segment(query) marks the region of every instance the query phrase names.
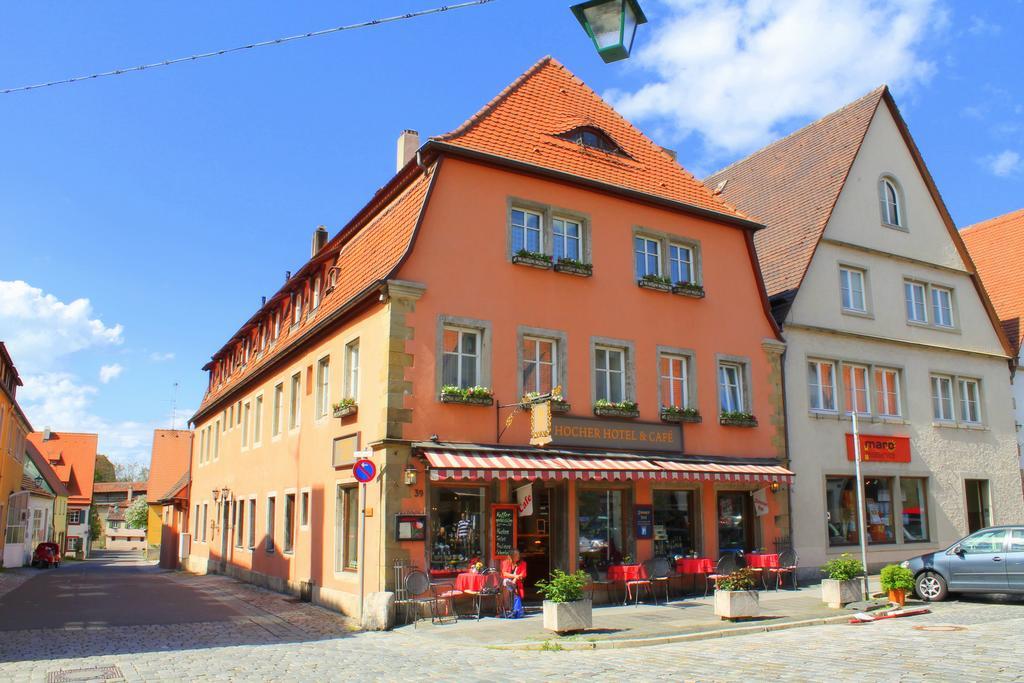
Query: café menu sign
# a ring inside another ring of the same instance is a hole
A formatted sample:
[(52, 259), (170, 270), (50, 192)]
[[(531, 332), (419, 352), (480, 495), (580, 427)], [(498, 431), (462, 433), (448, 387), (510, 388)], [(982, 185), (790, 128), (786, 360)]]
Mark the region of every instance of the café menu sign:
[(618, 421), (587, 418), (552, 416), (551, 446), (566, 446), (589, 447), (601, 450), (618, 449), (641, 451), (675, 452), (682, 453), (683, 449), (682, 431), (679, 424), (647, 423), (625, 420)]

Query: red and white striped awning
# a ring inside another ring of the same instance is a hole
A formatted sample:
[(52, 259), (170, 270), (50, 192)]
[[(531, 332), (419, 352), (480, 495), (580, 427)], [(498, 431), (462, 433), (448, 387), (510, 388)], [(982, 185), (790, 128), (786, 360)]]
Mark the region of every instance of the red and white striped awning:
[(773, 465), (759, 465), (688, 463), (676, 461), (623, 458), (564, 454), (532, 454), (468, 451), (449, 451), (431, 450), (422, 452), (430, 465), (430, 480), (553, 479), (603, 480), (670, 480), (760, 482), (792, 482), (793, 473), (784, 467)]

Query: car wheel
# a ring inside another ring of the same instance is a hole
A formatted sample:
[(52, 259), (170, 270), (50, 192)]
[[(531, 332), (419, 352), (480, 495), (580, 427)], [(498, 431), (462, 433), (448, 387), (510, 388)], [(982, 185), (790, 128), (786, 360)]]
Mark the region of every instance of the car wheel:
[(948, 595), (948, 588), (946, 582), (942, 576), (933, 572), (925, 572), (918, 576), (915, 586), (915, 591), (920, 599), (927, 601), (943, 601)]

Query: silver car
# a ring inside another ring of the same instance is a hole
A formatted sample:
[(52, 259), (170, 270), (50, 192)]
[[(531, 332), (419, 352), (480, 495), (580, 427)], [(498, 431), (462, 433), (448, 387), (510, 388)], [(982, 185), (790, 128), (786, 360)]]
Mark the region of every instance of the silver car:
[(915, 592), (920, 599), (927, 601), (942, 601), (952, 592), (996, 593), (1024, 593), (1024, 526), (999, 526), (982, 529), (966, 537), (944, 550), (918, 556), (902, 562), (901, 566), (910, 569), (915, 577)]

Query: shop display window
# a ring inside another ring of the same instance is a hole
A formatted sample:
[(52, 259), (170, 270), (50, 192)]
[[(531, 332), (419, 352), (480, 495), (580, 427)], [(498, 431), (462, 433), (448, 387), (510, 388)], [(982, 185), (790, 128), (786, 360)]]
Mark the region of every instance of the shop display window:
[(579, 567), (585, 570), (605, 569), (608, 565), (627, 563), (634, 560), (632, 525), (632, 491), (616, 489), (578, 489), (577, 495), (578, 535), (577, 539)]
[[(858, 543), (858, 516), (856, 510), (856, 480), (852, 477), (828, 477), (826, 485), (826, 498), (828, 514), (829, 543), (833, 546), (852, 545)], [(895, 543), (894, 511), (891, 478), (868, 477), (864, 481), (864, 499), (867, 527), (867, 540), (869, 544)]]
[(903, 540), (906, 543), (929, 541), (925, 479), (901, 477), (900, 482), (902, 506), (902, 524)]
[(675, 559), (699, 554), (698, 529), (696, 491), (690, 490), (653, 490), (653, 508), (654, 522), (653, 535), (655, 556)]
[(431, 571), (436, 572), (455, 572), (466, 569), (477, 561), (485, 561), (485, 546), (487, 518), (485, 514), (485, 487), (434, 487), (431, 491)]

